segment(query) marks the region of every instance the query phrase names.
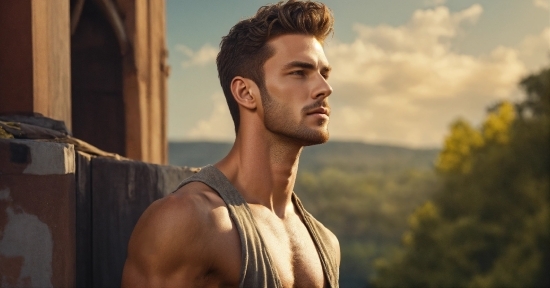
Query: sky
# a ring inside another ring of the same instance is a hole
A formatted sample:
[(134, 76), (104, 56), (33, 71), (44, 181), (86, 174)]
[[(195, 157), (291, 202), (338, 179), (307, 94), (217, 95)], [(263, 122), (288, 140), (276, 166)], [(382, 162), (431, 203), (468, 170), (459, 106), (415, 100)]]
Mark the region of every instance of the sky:
[[(488, 107), (503, 100), (520, 101), (523, 95), (517, 84), (524, 77), (550, 65), (550, 0), (322, 0), (332, 10), (335, 18), (334, 35), (325, 41), (324, 50), (333, 69), (329, 81), (334, 90), (329, 99), (332, 111), (329, 127), (331, 140), (352, 141), (403, 146), (415, 148), (440, 148), (451, 123), (460, 118), (468, 121), (475, 126), (481, 125)], [(233, 124), (218, 79), (215, 61), (220, 40), (237, 21), (253, 16), (259, 7), (274, 2), (257, 0), (166, 0), (167, 42), (171, 72), (168, 81), (168, 137), (170, 141), (234, 141)]]

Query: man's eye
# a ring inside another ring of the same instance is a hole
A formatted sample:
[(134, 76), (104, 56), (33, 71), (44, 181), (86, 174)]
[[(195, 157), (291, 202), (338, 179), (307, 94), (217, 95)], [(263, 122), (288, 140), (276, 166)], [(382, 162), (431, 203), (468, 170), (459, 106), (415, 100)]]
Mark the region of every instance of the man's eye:
[(302, 70), (295, 70), (297, 71), (293, 71), (289, 74), (293, 75), (297, 75), (301, 76), (305, 75), (305, 72)]

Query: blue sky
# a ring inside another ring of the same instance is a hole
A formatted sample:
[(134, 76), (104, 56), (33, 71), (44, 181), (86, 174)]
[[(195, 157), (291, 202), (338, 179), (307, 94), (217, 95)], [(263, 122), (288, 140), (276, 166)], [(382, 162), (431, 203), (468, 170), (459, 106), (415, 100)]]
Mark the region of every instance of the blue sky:
[[(461, 117), (478, 126), (482, 120), (487, 106), (502, 100), (518, 100), (521, 96), (516, 84), (524, 75), (549, 65), (550, 23), (549, 0), (363, 0), (324, 0), (335, 15), (335, 34), (325, 45), (325, 53), (334, 68), (330, 82), (334, 89), (330, 102), (333, 109), (330, 126), (331, 140), (352, 140), (417, 147), (437, 147), (441, 145), (451, 121)], [(252, 16), (259, 7), (271, 2), (256, 0), (205, 0), (199, 1), (167, 0), (167, 42), (171, 71), (168, 94), (168, 135), (170, 140), (203, 140), (230, 141), (234, 140), (233, 127), (217, 77), (215, 58), (220, 40), (237, 21)]]

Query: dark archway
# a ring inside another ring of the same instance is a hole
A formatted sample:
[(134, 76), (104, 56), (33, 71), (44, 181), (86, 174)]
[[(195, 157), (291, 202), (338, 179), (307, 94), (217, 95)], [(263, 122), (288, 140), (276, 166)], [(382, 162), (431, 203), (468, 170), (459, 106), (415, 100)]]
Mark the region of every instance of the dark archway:
[[(84, 1), (75, 30), (71, 38), (72, 118), (72, 131), (74, 136), (87, 142), (103, 150), (126, 156), (126, 134), (125, 111), (123, 92), (123, 58), (117, 38), (110, 23), (95, 1)], [(79, 1), (71, 1), (72, 11)]]

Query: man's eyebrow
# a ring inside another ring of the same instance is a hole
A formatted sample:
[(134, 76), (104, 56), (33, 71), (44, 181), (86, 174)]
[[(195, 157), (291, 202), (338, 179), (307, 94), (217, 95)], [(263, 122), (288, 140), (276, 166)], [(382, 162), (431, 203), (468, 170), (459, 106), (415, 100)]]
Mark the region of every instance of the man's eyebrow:
[[(316, 68), (317, 67), (313, 64), (308, 62), (300, 61), (294, 61), (287, 63), (284, 67), (284, 69), (299, 68), (310, 69), (312, 70)], [(329, 66), (324, 66), (321, 68), (322, 72), (329, 72), (333, 69)]]

